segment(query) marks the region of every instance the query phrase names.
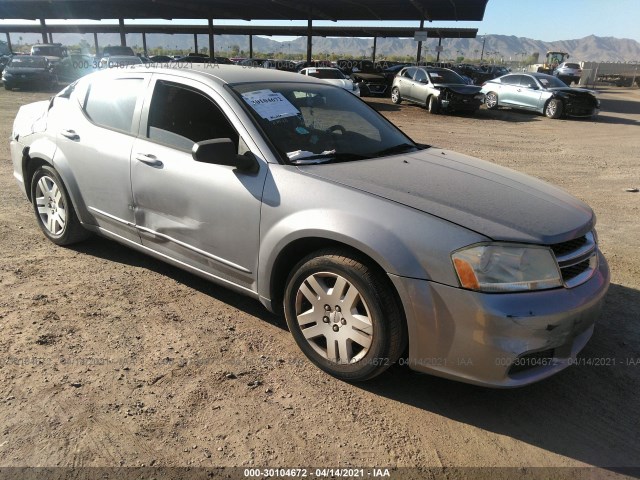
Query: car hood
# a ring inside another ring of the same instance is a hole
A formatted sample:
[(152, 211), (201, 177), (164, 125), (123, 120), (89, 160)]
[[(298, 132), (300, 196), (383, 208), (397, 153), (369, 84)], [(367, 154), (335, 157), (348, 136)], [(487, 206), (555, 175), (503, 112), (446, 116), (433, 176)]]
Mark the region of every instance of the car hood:
[(476, 94), (480, 92), (481, 88), (480, 86), (467, 85), (455, 84), (434, 84), (435, 88), (442, 89), (446, 88), (456, 93), (464, 95), (471, 95)]
[(353, 87), (353, 83), (351, 80), (345, 79), (322, 79), (325, 81), (329, 83), (340, 87), (344, 89), (351, 90)]
[(580, 236), (593, 228), (595, 219), (590, 207), (559, 188), (528, 176), (494, 164), (446, 150), (431, 148), (413, 153), (353, 162), (300, 166), (300, 171), (387, 199), (444, 219), (496, 240), (541, 244), (555, 244)]
[(576, 96), (583, 96), (585, 95), (594, 96), (594, 92), (587, 89), (565, 87), (559, 87), (555, 88), (550, 88), (546, 90), (553, 92), (561, 92), (564, 94)]
[(386, 78), (383, 74), (377, 73), (354, 72), (353, 72), (352, 75), (367, 81), (382, 81)]

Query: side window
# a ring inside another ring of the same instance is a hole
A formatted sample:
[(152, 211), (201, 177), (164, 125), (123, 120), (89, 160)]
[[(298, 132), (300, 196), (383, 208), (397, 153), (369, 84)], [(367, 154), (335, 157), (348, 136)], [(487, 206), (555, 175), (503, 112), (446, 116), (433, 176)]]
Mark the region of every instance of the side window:
[(418, 82), (424, 82), (426, 79), (427, 81), (427, 75), (425, 71), (421, 69), (416, 69), (416, 72), (414, 76), (414, 80)]
[(412, 79), (415, 73), (416, 69), (417, 68), (408, 68), (404, 70), (403, 76), (407, 78)]
[(520, 84), (522, 86), (528, 88), (532, 88), (537, 86), (535, 80), (531, 77), (525, 75), (521, 75)]
[(169, 82), (160, 81), (156, 83), (151, 102), (147, 132), (147, 137), (151, 140), (184, 150), (191, 150), (193, 144), (205, 140), (221, 138), (230, 138), (238, 146), (239, 136), (218, 106), (208, 97), (194, 90)]
[(91, 83), (84, 107), (85, 113), (97, 125), (130, 133), (132, 128), (133, 116), (137, 100), (143, 86), (143, 79), (122, 78), (118, 79), (101, 80)]
[(510, 76), (505, 76), (502, 80), (503, 84), (520, 86), (520, 81), (521, 75), (508, 75)]

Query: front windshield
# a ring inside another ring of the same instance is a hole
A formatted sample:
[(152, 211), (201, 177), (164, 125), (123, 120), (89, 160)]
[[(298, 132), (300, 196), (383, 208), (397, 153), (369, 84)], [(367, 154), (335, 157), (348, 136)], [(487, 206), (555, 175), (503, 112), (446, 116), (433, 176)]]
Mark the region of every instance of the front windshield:
[(15, 67), (37, 68), (46, 67), (46, 59), (43, 57), (21, 56), (16, 56), (11, 59), (10, 66)]
[(236, 85), (232, 87), (275, 147), (285, 163), (296, 164), (321, 163), (357, 160), (416, 150), (417, 146), (399, 130), (374, 110), (350, 93), (338, 87), (312, 83), (283, 83), (252, 83)]
[(437, 84), (465, 84), (464, 80), (456, 73), (450, 70), (444, 69), (436, 69), (432, 70), (426, 70), (429, 76), (432, 83)]
[(337, 69), (321, 69), (309, 68), (307, 71), (307, 75), (317, 78), (324, 79), (343, 79), (346, 77)]
[(538, 77), (537, 79), (544, 88), (565, 88), (568, 86), (556, 77), (550, 76), (546, 76), (542, 77)]

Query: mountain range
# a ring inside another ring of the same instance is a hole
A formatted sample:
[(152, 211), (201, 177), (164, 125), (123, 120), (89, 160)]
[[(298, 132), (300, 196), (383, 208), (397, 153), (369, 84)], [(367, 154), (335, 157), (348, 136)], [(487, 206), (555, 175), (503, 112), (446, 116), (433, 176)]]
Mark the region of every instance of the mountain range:
[[(462, 56), (469, 59), (479, 58), (484, 44), (484, 58), (502, 59), (506, 61), (519, 61), (538, 54), (542, 61), (547, 50), (568, 51), (574, 61), (640, 61), (640, 43), (631, 39), (621, 39), (613, 37), (600, 37), (593, 35), (578, 39), (549, 42), (521, 37), (489, 34), (475, 39), (444, 39), (442, 44), (443, 48), (442, 59), (451, 59)], [(371, 55), (373, 42), (371, 38), (335, 38), (313, 37), (313, 55), (321, 57), (325, 54), (332, 54), (358, 57)], [(286, 54), (304, 54), (306, 50), (306, 37), (300, 37), (293, 40), (279, 42), (267, 37), (254, 37), (253, 42), (254, 53), (274, 55), (280, 52)], [(377, 43), (377, 58), (396, 56), (416, 56), (416, 43), (412, 39), (378, 38)], [(148, 48), (161, 47), (171, 50), (182, 50), (186, 52), (193, 49), (193, 36), (182, 34), (173, 35), (149, 34), (146, 39)], [(229, 54), (233, 46), (237, 45), (240, 50), (248, 51), (248, 37), (240, 35), (215, 35), (215, 48), (219, 55)], [(54, 41), (69, 45), (77, 45), (83, 40), (93, 47), (93, 35), (71, 34), (54, 34)], [(41, 36), (37, 34), (23, 34), (13, 33), (11, 38), (15, 50), (19, 50), (21, 45), (41, 42)], [(100, 47), (120, 44), (119, 34), (99, 34)], [(142, 49), (142, 39), (140, 34), (127, 34), (127, 43), (135, 48)], [(435, 56), (437, 40), (431, 38), (423, 47), (426, 56)], [(208, 47), (208, 38), (204, 35), (198, 35), (199, 48)]]

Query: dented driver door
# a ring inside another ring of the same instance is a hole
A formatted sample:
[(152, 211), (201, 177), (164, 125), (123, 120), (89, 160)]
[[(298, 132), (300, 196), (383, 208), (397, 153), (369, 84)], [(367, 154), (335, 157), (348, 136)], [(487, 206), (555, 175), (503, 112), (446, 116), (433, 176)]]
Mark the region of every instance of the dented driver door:
[(228, 105), (209, 87), (196, 81), (183, 78), (176, 79), (169, 75), (155, 75), (143, 109), (140, 134), (132, 149), (131, 171), (136, 223), (143, 245), (182, 264), (248, 290), (255, 290), (259, 236), (261, 198), (267, 170), (267, 165), (259, 160), (258, 172), (242, 172), (232, 167), (207, 163), (197, 162), (192, 158), (191, 149), (195, 142), (216, 138), (232, 138), (241, 150), (248, 148), (238, 131), (237, 119)]

